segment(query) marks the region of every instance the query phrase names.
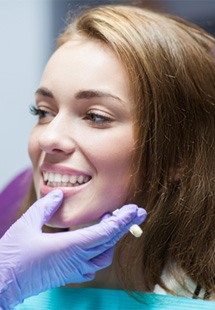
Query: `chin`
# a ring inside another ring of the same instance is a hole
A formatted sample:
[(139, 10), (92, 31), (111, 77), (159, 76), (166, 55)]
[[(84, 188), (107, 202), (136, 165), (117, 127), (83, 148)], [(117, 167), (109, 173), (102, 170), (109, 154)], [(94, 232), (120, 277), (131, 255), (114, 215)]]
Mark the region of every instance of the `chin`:
[(76, 225), (73, 220), (72, 220), (68, 218), (67, 219), (61, 216), (58, 215), (60, 214), (54, 214), (50, 220), (46, 223), (46, 227), (47, 226), (55, 228), (58, 228), (67, 229), (72, 226), (75, 225)]
[(67, 216), (63, 215), (63, 211), (61, 210), (60, 210), (56, 212), (52, 217), (46, 224), (46, 226), (54, 228), (63, 229), (75, 230), (77, 229), (86, 227), (91, 226), (100, 222), (101, 221), (97, 219), (95, 220), (87, 219), (83, 219), (83, 217), (73, 216), (71, 219), (71, 215), (69, 216)]

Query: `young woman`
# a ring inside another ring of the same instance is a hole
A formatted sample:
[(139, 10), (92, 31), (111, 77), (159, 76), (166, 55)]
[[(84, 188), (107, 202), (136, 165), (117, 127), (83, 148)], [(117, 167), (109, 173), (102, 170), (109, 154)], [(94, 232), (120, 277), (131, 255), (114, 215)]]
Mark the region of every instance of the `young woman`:
[[(33, 309), (33, 305), (42, 305), (48, 310), (48, 303), (69, 309), (105, 309), (110, 306), (119, 309), (178, 309), (187, 307), (210, 309), (214, 308), (215, 292), (215, 238), (214, 171), (215, 61), (212, 50), (215, 44), (215, 39), (197, 27), (178, 18), (160, 14), (132, 6), (104, 6), (88, 10), (71, 22), (58, 40), (58, 48), (47, 64), (36, 94), (36, 106), (32, 108), (33, 114), (38, 115), (38, 122), (32, 131), (29, 142), (29, 153), (33, 164), (34, 184), (28, 197), (41, 197), (58, 187), (65, 193), (63, 203), (47, 224), (48, 229), (71, 230), (90, 225), (105, 213), (114, 211), (126, 203), (134, 203), (144, 207), (148, 213), (147, 221), (142, 225), (143, 233), (140, 239), (134, 239), (128, 234), (118, 243), (113, 264), (108, 268), (98, 272), (94, 280), (72, 288), (61, 288), (30, 299), (16, 309)], [(132, 293), (127, 295), (124, 290)]]

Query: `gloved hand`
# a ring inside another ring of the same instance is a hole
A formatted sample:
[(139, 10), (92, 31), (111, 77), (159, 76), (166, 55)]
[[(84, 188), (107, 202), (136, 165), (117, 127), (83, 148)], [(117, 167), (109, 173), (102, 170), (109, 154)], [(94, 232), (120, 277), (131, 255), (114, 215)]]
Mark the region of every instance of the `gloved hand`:
[(135, 205), (126, 205), (109, 217), (104, 219), (99, 223), (89, 227), (83, 228), (73, 231), (54, 233), (42, 233), (42, 227), (51, 217), (61, 204), (63, 197), (61, 190), (54, 190), (46, 196), (35, 202), (23, 216), (11, 226), (0, 241), (0, 309), (12, 309), (16, 304), (20, 303), (26, 298), (51, 288), (61, 286), (70, 283), (75, 283), (88, 281), (93, 279), (97, 271), (106, 267), (112, 263), (113, 247), (117, 242), (129, 229), (131, 225), (143, 222), (146, 217), (146, 213), (144, 209), (139, 208)]

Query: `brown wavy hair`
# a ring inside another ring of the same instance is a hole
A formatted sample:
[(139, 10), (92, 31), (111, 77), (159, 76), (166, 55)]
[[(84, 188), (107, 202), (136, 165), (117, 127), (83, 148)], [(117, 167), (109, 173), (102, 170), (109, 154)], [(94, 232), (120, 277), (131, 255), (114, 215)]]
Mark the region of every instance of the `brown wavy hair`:
[(214, 202), (215, 164), (214, 140), (215, 132), (215, 61), (212, 51), (215, 47), (215, 39), (203, 30), (192, 24), (176, 17), (154, 12), (146, 9), (123, 5), (110, 5), (93, 8), (83, 12), (69, 24), (58, 40), (58, 48), (77, 34), (103, 43), (113, 50), (126, 69), (130, 80), (130, 86), (133, 92), (134, 110), (135, 116), (134, 129), (136, 141), (136, 155), (133, 162), (133, 182), (136, 188), (131, 201), (143, 206), (148, 211), (148, 220), (142, 225), (143, 236), (137, 240), (128, 235), (119, 243), (117, 255), (121, 279), (126, 289), (152, 291), (156, 283), (167, 289), (160, 276), (164, 268), (171, 270), (172, 263), (183, 270), (194, 281), (209, 292), (215, 292), (215, 206)]

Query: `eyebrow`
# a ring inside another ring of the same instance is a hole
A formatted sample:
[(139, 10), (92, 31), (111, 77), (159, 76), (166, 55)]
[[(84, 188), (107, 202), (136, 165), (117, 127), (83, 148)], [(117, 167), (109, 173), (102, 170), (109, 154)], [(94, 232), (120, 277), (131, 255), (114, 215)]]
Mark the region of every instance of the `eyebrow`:
[(36, 90), (35, 95), (41, 95), (47, 97), (54, 98), (54, 96), (52, 92), (46, 88), (45, 87), (41, 87)]
[(110, 93), (105, 92), (98, 90), (81, 90), (77, 92), (75, 96), (75, 99), (85, 99), (102, 98), (107, 98), (109, 97), (117, 100), (121, 102), (124, 102), (119, 97), (114, 95)]
[[(101, 98), (112, 98), (119, 101), (119, 102), (123, 103), (123, 100), (121, 99), (117, 96), (110, 93), (105, 92), (98, 90), (79, 90), (75, 95), (75, 99), (78, 100), (86, 99)], [(40, 95), (54, 99), (55, 98), (53, 93), (48, 89), (44, 87), (41, 87), (37, 89), (35, 93), (36, 95)]]

